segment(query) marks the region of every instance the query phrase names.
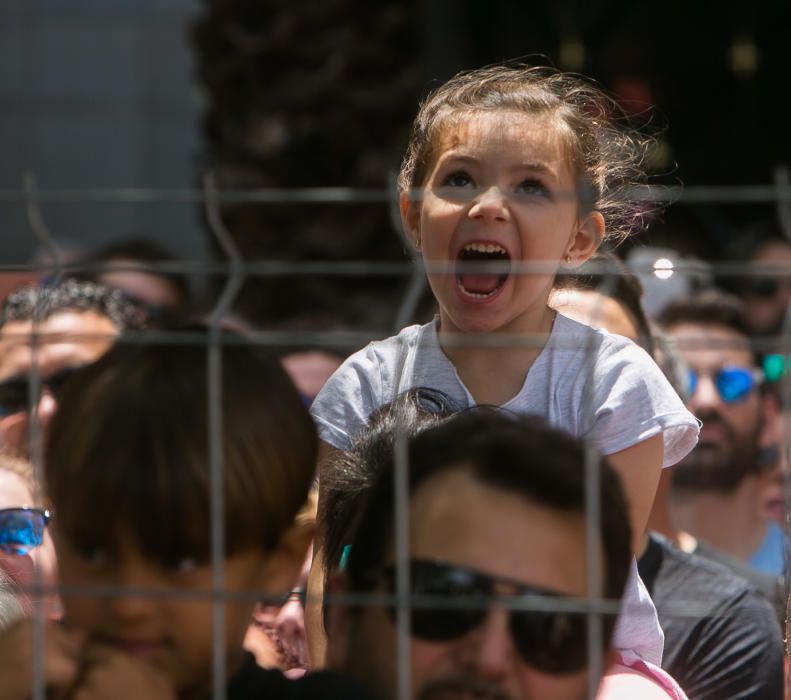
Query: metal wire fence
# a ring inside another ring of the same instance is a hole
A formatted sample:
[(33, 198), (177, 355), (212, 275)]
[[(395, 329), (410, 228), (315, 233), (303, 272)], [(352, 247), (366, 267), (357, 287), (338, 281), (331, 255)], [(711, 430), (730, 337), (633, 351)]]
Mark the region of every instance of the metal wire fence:
[[(396, 316), (396, 330), (410, 322), (425, 287), (425, 273), (453, 273), (458, 268), (448, 264), (424, 264), (418, 255), (402, 262), (354, 261), (341, 262), (307, 261), (245, 260), (234, 239), (223, 223), (222, 206), (232, 204), (309, 206), (313, 204), (381, 204), (397, 210), (394, 192), (389, 189), (328, 188), (233, 190), (220, 191), (209, 174), (200, 189), (79, 189), (40, 190), (33, 175), (28, 175), (22, 189), (0, 190), (0, 203), (19, 204), (26, 208), (30, 232), (53, 261), (47, 272), (54, 282), (77, 272), (98, 272), (102, 265), (64, 262), (43, 214), (44, 205), (51, 202), (148, 204), (166, 202), (192, 203), (203, 206), (210, 231), (226, 260), (185, 260), (134, 265), (131, 269), (167, 274), (222, 276), (225, 285), (208, 317), (208, 332), (157, 330), (124, 336), (120, 342), (199, 345), (208, 347), (209, 446), (211, 491), (211, 561), (213, 574), (211, 590), (179, 592), (121, 587), (61, 588), (60, 595), (127, 596), (178, 596), (203, 599), (213, 605), (213, 698), (225, 699), (225, 604), (230, 600), (259, 601), (259, 591), (228, 594), (225, 589), (225, 505), (223, 501), (223, 415), (220, 409), (223, 390), (221, 355), (227, 343), (242, 342), (277, 348), (303, 346), (344, 349), (361, 346), (381, 334), (376, 330), (310, 330), (286, 331), (251, 328), (242, 341), (223, 332), (223, 321), (233, 309), (234, 301), (245, 280), (255, 277), (285, 278), (299, 276), (328, 275), (353, 278), (365, 274), (411, 280)], [(588, 598), (580, 604), (588, 615), (589, 697), (594, 698), (604, 662), (604, 650), (600, 646), (602, 615), (612, 612), (615, 602), (602, 599), (600, 538), (599, 457), (592, 446), (586, 459), (586, 511), (589, 522), (586, 543)], [(791, 186), (787, 169), (778, 167), (773, 184), (761, 186), (648, 188), (634, 195), (662, 203), (773, 203), (785, 237), (791, 242)], [(335, 596), (337, 603), (397, 606), (398, 698), (410, 698), (410, 606), (416, 602), (410, 594), (409, 568), (398, 566), (394, 595), (348, 594)], [(408, 562), (410, 535), (407, 435), (399, 435), (395, 443), (395, 561)], [(43, 458), (43, 431), (35, 410), (42, 383), (35, 355), (48, 338), (34, 332), (31, 341), (33, 357), (29, 373), (31, 416), (29, 437), (31, 459), (40, 474)], [(750, 264), (738, 261), (710, 263), (710, 271), (716, 276), (791, 277), (791, 270), (768, 264)], [(490, 337), (453, 336), (448, 342), (504, 347), (542, 347), (546, 336), (497, 334)], [(44, 609), (34, 605), (35, 630), (34, 699), (45, 699), (43, 650), (46, 631)], [(757, 350), (782, 354), (791, 362), (791, 308), (779, 336), (752, 339)], [(556, 264), (537, 261), (508, 262), (511, 274), (546, 274), (555, 270)], [(708, 615), (708, 605), (680, 599), (673, 604), (674, 615)], [(505, 602), (511, 608), (548, 609), (565, 603), (540, 598)], [(0, 265), (0, 273), (41, 272), (40, 268), (23, 264)], [(678, 261), (671, 273), (681, 276), (698, 272), (698, 263)], [(604, 295), (611, 291), (614, 271), (606, 265), (597, 270), (604, 276)], [(791, 406), (791, 385), (782, 382), (782, 407)], [(784, 410), (784, 444), (791, 435), (791, 412)], [(46, 587), (40, 579), (35, 581), (30, 591), (38, 601)], [(653, 267), (635, 271), (652, 274)]]

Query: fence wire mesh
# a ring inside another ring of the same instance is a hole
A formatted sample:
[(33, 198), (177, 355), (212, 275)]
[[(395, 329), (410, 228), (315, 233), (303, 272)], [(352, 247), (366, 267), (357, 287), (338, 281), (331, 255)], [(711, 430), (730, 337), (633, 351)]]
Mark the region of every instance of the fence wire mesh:
[[(89, 206), (99, 203), (133, 203), (140, 206), (161, 202), (193, 203), (204, 208), (209, 230), (226, 259), (112, 264), (113, 270), (144, 270), (156, 273), (208, 276), (225, 280), (217, 300), (209, 315), (206, 333), (157, 329), (124, 335), (119, 343), (200, 345), (208, 348), (206, 371), (209, 401), (209, 444), (211, 491), (211, 562), (213, 574), (211, 591), (180, 591), (123, 587), (59, 587), (60, 596), (138, 597), (202, 599), (213, 606), (213, 698), (225, 699), (225, 604), (231, 600), (261, 601), (260, 591), (226, 592), (225, 587), (225, 509), (223, 498), (222, 352), (228, 344), (244, 342), (271, 348), (312, 347), (330, 348), (342, 352), (381, 337), (381, 329), (330, 330), (324, 329), (276, 330), (250, 327), (241, 339), (221, 332), (243, 282), (255, 277), (287, 278), (323, 275), (353, 278), (364, 274), (411, 281), (394, 317), (396, 330), (413, 321), (417, 305), (426, 288), (425, 274), (458, 273), (458, 264), (425, 263), (416, 254), (402, 262), (294, 260), (245, 260), (223, 221), (222, 206), (232, 204), (311, 206), (318, 203), (343, 205), (380, 204), (398, 210), (392, 189), (327, 188), (232, 190), (220, 191), (209, 174), (200, 189), (39, 189), (34, 176), (27, 175), (22, 188), (0, 190), (0, 202), (25, 206), (30, 233), (49, 257), (47, 265), (7, 264), (0, 266), (0, 274), (26, 272), (54, 283), (76, 273), (96, 273), (110, 268), (106, 264), (65, 261), (43, 213), (46, 203), (75, 202)], [(490, 604), (515, 609), (580, 609), (588, 614), (589, 697), (594, 698), (607, 652), (600, 645), (602, 616), (617, 608), (617, 601), (603, 600), (599, 524), (601, 518), (599, 457), (593, 447), (586, 452), (586, 513), (589, 522), (586, 539), (587, 599), (578, 601), (556, 601), (542, 597), (503, 601), (494, 597)], [(787, 169), (778, 166), (772, 185), (650, 188), (633, 194), (658, 203), (770, 203), (776, 207), (776, 217), (787, 240), (791, 243), (791, 187)], [(398, 565), (394, 594), (348, 593), (331, 595), (330, 602), (358, 605), (395, 605), (397, 612), (397, 641), (398, 697), (403, 700), (411, 697), (410, 639), (410, 608), (424, 602), (411, 595), (409, 567)], [(398, 564), (409, 561), (410, 538), (407, 435), (399, 434), (395, 442), (395, 551)], [(44, 452), (44, 431), (36, 413), (43, 380), (35, 357), (48, 340), (46, 334), (38, 332), (36, 320), (30, 342), (33, 354), (29, 372), (29, 403), (32, 415), (28, 436), (31, 460), (41, 477)], [(707, 262), (707, 270), (715, 277), (784, 279), (791, 285), (791, 267), (743, 261)], [(498, 333), (490, 337), (448, 336), (446, 342), (463, 346), (543, 348), (547, 336)], [(40, 602), (34, 605), (34, 699), (42, 700), (48, 695), (44, 683), (45, 613)], [(784, 355), (786, 366), (791, 360), (791, 306), (778, 335), (751, 338), (756, 351)], [(513, 261), (506, 264), (511, 275), (545, 275), (556, 270), (555, 262)], [(789, 454), (791, 385), (782, 381), (783, 453)], [(674, 600), (672, 614), (693, 616), (709, 614), (709, 606), (696, 600)], [(700, 273), (700, 261), (675, 260), (670, 274), (681, 277)], [(589, 270), (603, 275), (603, 295), (609, 295), (618, 273), (606, 264)], [(28, 591), (36, 602), (51, 590), (37, 577)], [(657, 268), (649, 264), (635, 273), (654, 274)], [(594, 325), (604, 310), (598, 306), (591, 318)], [(402, 235), (394, 214), (392, 235)], [(93, 340), (96, 336), (84, 335), (73, 340)], [(586, 411), (590, 416), (595, 408), (588, 403)], [(786, 478), (786, 499), (791, 498)]]

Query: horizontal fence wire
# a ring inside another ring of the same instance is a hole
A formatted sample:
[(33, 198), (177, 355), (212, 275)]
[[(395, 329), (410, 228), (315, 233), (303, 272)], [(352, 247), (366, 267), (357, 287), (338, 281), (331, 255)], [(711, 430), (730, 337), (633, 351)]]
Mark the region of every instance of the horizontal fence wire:
[[(155, 189), (151, 188), (38, 188), (34, 177), (26, 177), (22, 189), (0, 189), (0, 205), (25, 205), (32, 235), (55, 263), (0, 264), (0, 274), (28, 272), (57, 280), (73, 275), (115, 271), (143, 271), (159, 274), (223, 276), (227, 279), (219, 300), (208, 316), (206, 332), (154, 329), (121, 335), (119, 343), (196, 345), (210, 348), (207, 372), (210, 398), (211, 554), (213, 577), (211, 590), (151, 589), (123, 586), (61, 586), (56, 589), (63, 597), (142, 597), (207, 601), (213, 605), (214, 654), (213, 661), (214, 698), (225, 698), (224, 606), (229, 603), (282, 603), (282, 596), (262, 596), (261, 591), (227, 591), (224, 585), (224, 525), (221, 400), (222, 378), (219, 364), (223, 346), (249, 344), (279, 348), (314, 346), (344, 350), (361, 346), (382, 335), (380, 329), (336, 330), (268, 330), (254, 326), (239, 334), (224, 332), (223, 323), (244, 280), (259, 278), (330, 276), (350, 278), (368, 276), (422, 280), (425, 274), (435, 275), (483, 272), (490, 274), (549, 275), (558, 271), (554, 262), (512, 260), (505, 263), (454, 263), (424, 262), (417, 256), (399, 263), (368, 260), (244, 260), (220, 215), (222, 205), (338, 205), (394, 204), (397, 198), (394, 188), (297, 188), (219, 189), (210, 174), (200, 188)], [(208, 225), (226, 260), (189, 259), (144, 263), (75, 263), (63, 261), (42, 212), (49, 204), (82, 204), (90, 206), (129, 204), (198, 204), (204, 206)], [(586, 542), (589, 596), (580, 600), (535, 596), (477, 598), (470, 601), (411, 595), (408, 567), (398, 565), (395, 594), (330, 592), (325, 597), (330, 604), (393, 607), (397, 610), (399, 698), (409, 698), (410, 608), (423, 606), (455, 609), (480, 608), (482, 604), (505, 609), (581, 612), (588, 615), (589, 696), (593, 698), (604, 659), (599, 641), (602, 616), (616, 613), (619, 603), (600, 597), (600, 544), (595, 536), (600, 516), (598, 456), (591, 450), (586, 456), (587, 510), (590, 520)], [(791, 241), (791, 192), (787, 170), (778, 167), (774, 184), (749, 186), (647, 187), (624, 193), (633, 200), (658, 203), (776, 204), (780, 224)], [(660, 271), (665, 278), (706, 275), (737, 280), (791, 277), (791, 267), (780, 263), (689, 259), (680, 257), (658, 268), (655, 261), (629, 266), (633, 273), (650, 275)], [(409, 560), (408, 465), (404, 441), (397, 441), (395, 532), (399, 563)], [(499, 334), (495, 337), (456, 334), (442, 338), (449, 347), (543, 347), (546, 334)], [(35, 360), (29, 369), (32, 415), (30, 438), (31, 458), (40, 473), (43, 457), (43, 431), (36, 414), (34, 398), (39, 395), (42, 380)], [(33, 607), (37, 623), (35, 641), (34, 698), (45, 698), (43, 682), (44, 612), (39, 604)], [(759, 352), (791, 353), (791, 309), (779, 335), (751, 338), (751, 345)], [(669, 615), (698, 617), (712, 615), (710, 603), (678, 599), (666, 605)], [(592, 262), (585, 267), (588, 273), (602, 275), (602, 292), (611, 288), (616, 273), (609, 264)], [(64, 337), (37, 332), (20, 335), (19, 342), (30, 340), (34, 354), (44, 345)], [(399, 319), (407, 318), (416, 301), (415, 297), (425, 286), (415, 285), (406, 293)], [(53, 591), (37, 580), (23, 589), (34, 601)], [(721, 340), (703, 347), (717, 349), (744, 347), (736, 341)], [(71, 334), (70, 341), (97, 340), (96, 334)], [(783, 406), (791, 406), (788, 382), (783, 382)], [(783, 439), (788, 454), (789, 415), (786, 411)], [(696, 341), (678, 341), (678, 349), (697, 349)], [(14, 330), (8, 328), (3, 340), (14, 342)], [(409, 193), (419, 200), (421, 191)]]
[[(386, 204), (392, 202), (397, 193), (386, 188), (327, 187), (310, 187), (306, 188), (271, 188), (223, 189), (217, 193), (217, 202), (222, 205), (261, 204), (273, 205), (288, 204)], [(662, 203), (729, 204), (774, 204), (780, 202), (791, 202), (791, 185), (762, 185), (653, 186), (624, 191), (624, 196), (630, 200)], [(205, 201), (205, 191), (199, 188), (172, 188), (121, 187), (117, 188), (41, 188), (36, 195), (39, 202), (45, 204), (201, 204)], [(17, 204), (26, 202), (29, 196), (24, 189), (0, 188), (0, 204)], [(421, 189), (411, 193), (416, 200), (421, 198)], [(576, 198), (577, 194), (570, 191), (569, 198)]]

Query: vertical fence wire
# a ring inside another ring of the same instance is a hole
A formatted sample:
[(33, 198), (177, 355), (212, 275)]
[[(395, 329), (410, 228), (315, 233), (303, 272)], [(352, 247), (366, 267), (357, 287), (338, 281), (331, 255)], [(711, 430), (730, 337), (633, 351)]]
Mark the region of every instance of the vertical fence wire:
[(410, 511), (409, 482), (408, 433), (400, 426), (394, 437), (394, 495), (396, 571), (397, 625), (396, 629), (397, 635), (396, 659), (397, 677), (397, 700), (411, 700), (411, 657), (410, 653), (411, 637), (411, 588), (409, 560), (410, 556), (410, 536), (409, 515)]
[[(588, 609), (587, 614), (588, 688), (589, 700), (594, 700), (604, 668), (604, 652), (602, 648), (603, 632), (603, 621), (601, 612), (594, 604), (603, 598), (603, 587), (601, 521), (601, 464), (599, 450), (591, 440), (585, 440), (585, 471), (586, 565)], [(597, 288), (601, 295), (591, 315), (589, 323), (596, 327), (602, 316), (604, 300), (612, 295), (615, 284), (616, 270), (611, 270), (608, 263), (602, 282)], [(586, 366), (591, 373), (588, 379), (589, 390), (584, 395), (585, 400), (583, 409), (586, 425), (592, 425), (595, 408), (593, 404), (593, 382), (591, 362), (593, 347), (589, 343)]]
[[(31, 408), (27, 439), (30, 447), (30, 460), (33, 466), (37, 492), (43, 482), (43, 445), (44, 435), (39, 412), (42, 387), (39, 357), (42, 342), (47, 343), (46, 337), (42, 340), (39, 331), (47, 298), (41, 297), (34, 312), (30, 342), (30, 365), (28, 373), (28, 404)], [(45, 700), (46, 692), (44, 677), (44, 655), (46, 630), (45, 599), (42, 593), (43, 589), (42, 574), (38, 567), (33, 567), (32, 593), (33, 597), (32, 617), (33, 621), (33, 700)], [(45, 223), (38, 196), (37, 181), (33, 173), (26, 173), (23, 178), (25, 197), (25, 210), (30, 231), (41, 247), (49, 256), (52, 263), (55, 283), (61, 278), (62, 262), (60, 251)], [(42, 503), (42, 494), (38, 492), (33, 494), (36, 503)]]
[(216, 184), (212, 174), (208, 173), (204, 179), (205, 203), (206, 214), (212, 234), (230, 262), (230, 273), (223, 290), (209, 317), (209, 329), (207, 367), (210, 473), (211, 492), (210, 497), (211, 533), (213, 650), (212, 679), (214, 700), (226, 700), (226, 646), (225, 623), (226, 616), (225, 585), (225, 534), (224, 469), (222, 357), (222, 324), (243, 282), (244, 272), (241, 255), (232, 237), (223, 224), (220, 212)]
[[(229, 275), (220, 297), (208, 319), (207, 374), (211, 496), (211, 537), (213, 632), (213, 698), (225, 699), (225, 518), (223, 463), (222, 324), (244, 280), (245, 264), (232, 236), (223, 223), (220, 211), (221, 196), (211, 173), (204, 178), (203, 194), (206, 217), (212, 234), (229, 261)], [(410, 642), (409, 491), (408, 443), (406, 433), (398, 433), (395, 442), (395, 520), (398, 700), (409, 699), (411, 692)], [(589, 444), (585, 454), (586, 557), (588, 610), (587, 642), (589, 655), (588, 696), (594, 699), (604, 661), (601, 607), (596, 605), (602, 599), (600, 463), (596, 448)], [(37, 413), (42, 384), (37, 358), (42, 340), (35, 320), (31, 340), (31, 366), (29, 372), (29, 400), (32, 412), (29, 437), (32, 461), (39, 476), (43, 457), (41, 424)], [(62, 279), (64, 267), (60, 253), (44, 221), (35, 178), (29, 174), (25, 179), (25, 200), (31, 232), (52, 258), (55, 281)], [(425, 288), (424, 269), (419, 255), (414, 255), (408, 290), (397, 312), (397, 326), (408, 323)], [(45, 699), (43, 656), (45, 626), (42, 606), (36, 603), (35, 616), (33, 699)], [(786, 236), (791, 242), (791, 204), (788, 169), (778, 167), (775, 175), (777, 215)], [(787, 378), (782, 385), (785, 455), (790, 454), (788, 441), (791, 437), (791, 386)], [(788, 346), (791, 339), (791, 310), (789, 306), (782, 327), (781, 349), (788, 365), (791, 361)], [(614, 287), (616, 270), (604, 275), (602, 294), (607, 297)], [(593, 409), (588, 392), (584, 411), (589, 418)], [(786, 494), (791, 497), (787, 479)]]

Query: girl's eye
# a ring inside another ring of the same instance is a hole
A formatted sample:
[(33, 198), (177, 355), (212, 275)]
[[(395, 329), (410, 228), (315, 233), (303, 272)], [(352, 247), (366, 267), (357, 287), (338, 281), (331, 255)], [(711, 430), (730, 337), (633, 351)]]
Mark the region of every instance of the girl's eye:
[(534, 178), (527, 178), (519, 184), (516, 191), (519, 194), (530, 196), (549, 196), (549, 190), (543, 182)]
[(465, 171), (454, 171), (445, 177), (442, 182), (442, 187), (455, 187), (460, 188), (473, 187), (474, 185), (471, 177)]

